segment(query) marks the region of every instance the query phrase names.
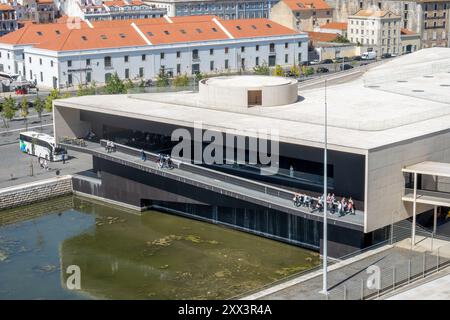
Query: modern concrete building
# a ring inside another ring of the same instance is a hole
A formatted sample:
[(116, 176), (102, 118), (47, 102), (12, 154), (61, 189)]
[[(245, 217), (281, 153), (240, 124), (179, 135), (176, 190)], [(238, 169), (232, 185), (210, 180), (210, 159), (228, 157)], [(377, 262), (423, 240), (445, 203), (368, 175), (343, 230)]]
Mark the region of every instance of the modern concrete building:
[(65, 5), (65, 14), (70, 17), (78, 17), (84, 20), (94, 21), (101, 20), (111, 20), (142, 19), (159, 17), (163, 17), (168, 12), (163, 8), (159, 8), (154, 5), (148, 4), (141, 1), (114, 0), (104, 1), (69, 0)]
[(302, 31), (312, 31), (322, 25), (332, 22), (333, 14), (333, 8), (328, 5), (325, 0), (283, 0), (272, 7), (270, 14), (270, 19), (287, 27)]
[(380, 56), (385, 53), (398, 54), (400, 53), (400, 17), (389, 11), (375, 10), (360, 10), (354, 14), (348, 17), (348, 38), (352, 43), (356, 43), (370, 47), (369, 51), (375, 51)]
[[(292, 205), (294, 191), (316, 196), (323, 192), (324, 94), (322, 87), (299, 91), (297, 99), (291, 99), (292, 80), (274, 77), (236, 78), (223, 77), (204, 80), (199, 93), (185, 92), (106, 96), (85, 96), (54, 101), (55, 136), (63, 146), (93, 155), (93, 171), (74, 177), (75, 192), (139, 209), (148, 206), (223, 224), (265, 236), (317, 249), (321, 246), (322, 213)], [(329, 253), (338, 256), (389, 238), (389, 226), (394, 222), (410, 218), (414, 214), (433, 214), (435, 206), (450, 206), (448, 198), (448, 171), (445, 165), (434, 165), (433, 170), (427, 170), (425, 161), (450, 163), (450, 91), (445, 88), (450, 85), (450, 49), (435, 48), (419, 51), (390, 60), (372, 68), (359, 78), (329, 86), (327, 90), (328, 112), (328, 189), (338, 197), (352, 197), (356, 206), (355, 214), (338, 215), (329, 213)], [(270, 142), (268, 150), (278, 169), (269, 172), (265, 158), (251, 159), (252, 149)], [(116, 152), (106, 153), (103, 141), (95, 140), (83, 145), (71, 139), (84, 137), (91, 131), (97, 138), (116, 141)], [(154, 162), (156, 153), (173, 153), (175, 169), (160, 169)], [(204, 161), (204, 154), (210, 152), (217, 159), (227, 160), (221, 163)], [(211, 143), (225, 140), (231, 135), (230, 145), (217, 144), (212, 152)], [(254, 133), (269, 130), (278, 133), (262, 138)], [(189, 146), (180, 154), (180, 138)], [(244, 150), (244, 163), (233, 155)], [(141, 148), (147, 150), (147, 162), (141, 159)], [(289, 94), (272, 94), (277, 88)]]
[(264, 18), (268, 18), (272, 6), (276, 4), (279, 0), (196, 0), (192, 1), (182, 0), (149, 0), (145, 2), (167, 10), (167, 14), (171, 17), (178, 16), (203, 15), (215, 15), (223, 19), (243, 19)]
[(265, 62), (272, 66), (276, 65), (289, 66), (307, 60), (307, 35), (287, 28), (267, 19), (223, 20), (213, 16), (167, 17), (162, 18), (84, 22), (80, 22), (72, 27), (69, 23), (47, 24), (28, 24), (23, 28), (0, 38), (0, 64), (4, 65), (5, 70), (20, 74), (30, 80), (35, 80), (40, 87), (57, 87), (76, 86), (94, 81), (104, 84), (115, 71), (123, 79), (151, 79), (156, 77), (162, 70), (173, 76), (183, 74), (236, 72), (242, 70), (251, 70), (255, 66)]

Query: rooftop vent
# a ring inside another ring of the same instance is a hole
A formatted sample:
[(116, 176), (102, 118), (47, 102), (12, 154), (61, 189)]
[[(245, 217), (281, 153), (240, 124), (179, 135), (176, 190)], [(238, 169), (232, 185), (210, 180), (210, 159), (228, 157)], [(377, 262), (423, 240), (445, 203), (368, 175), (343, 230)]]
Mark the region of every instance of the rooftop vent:
[(171, 34), (170, 33), (169, 31), (165, 30), (164, 29), (164, 33), (167, 35)]
[(198, 28), (195, 30), (199, 33), (202, 33), (202, 30)]
[(153, 36), (153, 33), (149, 31), (147, 33), (148, 36)]
[(81, 40), (87, 41), (87, 37), (85, 36), (80, 37), (83, 39)]
[(107, 36), (103, 34), (104, 35), (99, 36), (102, 38), (100, 39), (106, 40), (107, 38)]
[(44, 34), (40, 31), (37, 31), (37, 35), (41, 36)]
[(121, 33), (120, 32), (120, 37), (123, 38), (127, 37), (126, 36), (125, 34)]
[(212, 30), (213, 32), (217, 32), (217, 29), (213, 27)]
[(184, 29), (180, 29), (180, 31), (182, 34), (186, 34), (186, 31)]
[(267, 27), (270, 28), (272, 27), (271, 24), (266, 24)]
[(254, 25), (251, 26), (251, 27), (256, 30), (258, 28)]
[(236, 27), (236, 29), (241, 30), (241, 28), (238, 24)]

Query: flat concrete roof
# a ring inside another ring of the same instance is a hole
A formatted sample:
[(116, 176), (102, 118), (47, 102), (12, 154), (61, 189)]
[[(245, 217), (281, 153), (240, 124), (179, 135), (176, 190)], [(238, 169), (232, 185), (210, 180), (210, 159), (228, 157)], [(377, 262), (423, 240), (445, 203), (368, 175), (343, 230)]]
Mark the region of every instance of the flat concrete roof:
[[(344, 83), (328, 87), (327, 92), (328, 116), (328, 143), (330, 149), (364, 154), (369, 150), (412, 139), (450, 129), (450, 48), (429, 48), (389, 60), (379, 66), (373, 68), (357, 79)], [(56, 104), (69, 107), (185, 126), (192, 126), (194, 122), (202, 122), (203, 128), (221, 130), (274, 129), (279, 131), (280, 141), (298, 144), (322, 147), (324, 136), (324, 115), (325, 91), (321, 88), (300, 91), (298, 101), (292, 104), (270, 107), (254, 107), (245, 109), (217, 107), (201, 104), (198, 93), (189, 92), (136, 94), (107, 96), (81, 96), (57, 101)]]
[(425, 161), (412, 165), (408, 166), (402, 169), (403, 172), (416, 173), (421, 174), (438, 176), (445, 177), (450, 177), (450, 163), (446, 163), (429, 161)]

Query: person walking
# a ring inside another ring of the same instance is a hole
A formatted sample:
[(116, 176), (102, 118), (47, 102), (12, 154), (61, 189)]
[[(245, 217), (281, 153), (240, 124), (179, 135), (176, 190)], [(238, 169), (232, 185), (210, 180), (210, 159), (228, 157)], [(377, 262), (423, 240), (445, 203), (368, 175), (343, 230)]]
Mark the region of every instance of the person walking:
[(62, 163), (65, 164), (65, 155), (63, 152), (62, 157)]
[(146, 160), (146, 155), (144, 150), (142, 148), (141, 151), (141, 160), (145, 162)]

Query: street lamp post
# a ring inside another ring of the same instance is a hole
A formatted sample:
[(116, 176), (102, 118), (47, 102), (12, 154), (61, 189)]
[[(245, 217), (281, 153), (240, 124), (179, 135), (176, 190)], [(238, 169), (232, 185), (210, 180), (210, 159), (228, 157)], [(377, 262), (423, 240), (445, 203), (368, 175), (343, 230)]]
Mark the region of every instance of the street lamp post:
[(327, 80), (325, 80), (325, 88), (324, 121), (324, 174), (323, 203), (323, 208), (324, 213), (323, 220), (323, 287), (321, 293), (328, 297), (327, 280), (327, 236), (327, 204), (328, 206), (327, 199)]

